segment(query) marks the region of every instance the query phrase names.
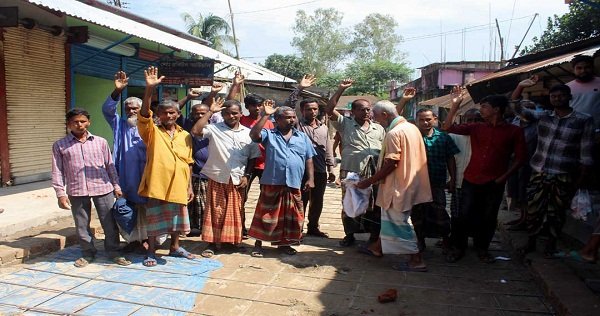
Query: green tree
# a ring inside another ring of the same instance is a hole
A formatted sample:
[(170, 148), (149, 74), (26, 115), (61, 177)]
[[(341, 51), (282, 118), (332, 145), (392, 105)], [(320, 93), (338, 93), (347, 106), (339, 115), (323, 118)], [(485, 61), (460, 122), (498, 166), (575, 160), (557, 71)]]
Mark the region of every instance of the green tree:
[(345, 77), (351, 78), (356, 81), (348, 90), (347, 94), (356, 95), (370, 94), (375, 95), (386, 100), (389, 96), (389, 83), (392, 79), (398, 82), (407, 82), (410, 77), (411, 70), (405, 63), (398, 63), (387, 60), (378, 59), (371, 61), (363, 61), (358, 59), (348, 65), (344, 73)]
[(200, 13), (198, 14), (196, 20), (190, 13), (185, 12), (181, 14), (181, 16), (185, 23), (187, 32), (192, 35), (209, 41), (212, 43), (211, 47), (219, 51), (229, 55), (233, 55), (226, 48), (227, 45), (232, 45), (235, 43), (233, 37), (229, 33), (231, 29), (228, 23), (222, 18), (211, 13), (205, 16)]
[(292, 29), (295, 35), (292, 40), (291, 45), (296, 48), (299, 52), (308, 72), (312, 73), (319, 77), (336, 70), (337, 66), (344, 61), (350, 52), (349, 47), (349, 31), (340, 27), (344, 14), (332, 8), (324, 9), (319, 7), (312, 16), (308, 14), (303, 10), (298, 10), (296, 14), (295, 24)]
[(402, 37), (395, 32), (395, 28), (399, 25), (392, 16), (376, 13), (372, 13), (365, 17), (362, 22), (354, 26), (352, 45), (354, 53), (357, 59), (366, 60), (381, 60), (400, 61), (402, 56), (396, 47), (402, 41)]
[(600, 1), (596, 0), (594, 1), (590, 0), (584, 1), (572, 1), (569, 5), (569, 11), (560, 17), (556, 15), (552, 18), (548, 18), (546, 29), (540, 37), (536, 37), (532, 38), (533, 44), (522, 49), (521, 55), (537, 52), (543, 50), (575, 41), (581, 40), (600, 35)]
[(336, 90), (340, 82), (345, 78), (345, 74), (344, 73), (340, 71), (336, 71), (336, 72), (329, 73), (317, 78), (317, 80), (316, 84), (318, 87), (330, 90)]
[(298, 80), (302, 78), (306, 73), (306, 68), (303, 63), (302, 59), (293, 55), (272, 54), (267, 57), (264, 63), (264, 67), (277, 73), (281, 74), (290, 78)]

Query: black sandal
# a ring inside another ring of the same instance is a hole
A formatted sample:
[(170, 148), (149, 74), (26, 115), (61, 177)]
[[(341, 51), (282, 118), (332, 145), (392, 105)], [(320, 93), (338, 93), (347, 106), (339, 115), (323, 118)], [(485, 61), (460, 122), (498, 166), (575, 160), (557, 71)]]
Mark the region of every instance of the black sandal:
[(351, 236), (345, 236), (339, 243), (340, 246), (344, 247), (348, 247), (352, 246), (355, 242), (356, 241), (355, 237)]

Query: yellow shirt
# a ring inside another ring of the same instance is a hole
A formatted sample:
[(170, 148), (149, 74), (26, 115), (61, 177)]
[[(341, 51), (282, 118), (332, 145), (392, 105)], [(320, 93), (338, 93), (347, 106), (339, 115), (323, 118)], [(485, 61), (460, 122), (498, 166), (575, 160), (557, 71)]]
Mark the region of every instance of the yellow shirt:
[(145, 118), (138, 113), (138, 130), (140, 135), (147, 147), (147, 154), (145, 167), (138, 192), (142, 196), (180, 204), (187, 204), (187, 193), (191, 175), (189, 165), (193, 163), (192, 152), (192, 139), (190, 134), (178, 126), (172, 138), (163, 127), (159, 127), (155, 125), (152, 119), (152, 113), (150, 110), (150, 118)]

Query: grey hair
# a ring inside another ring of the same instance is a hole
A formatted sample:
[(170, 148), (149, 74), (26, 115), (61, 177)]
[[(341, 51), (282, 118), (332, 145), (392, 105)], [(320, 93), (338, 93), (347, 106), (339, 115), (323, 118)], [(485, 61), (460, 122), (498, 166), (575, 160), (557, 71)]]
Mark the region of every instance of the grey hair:
[(284, 106), (282, 106), (277, 108), (274, 115), (275, 119), (277, 119), (282, 116), (284, 112), (286, 112), (290, 111), (295, 113), (294, 109), (290, 108), (292, 107)]
[(124, 102), (125, 105), (132, 103), (138, 104), (137, 105), (137, 107), (141, 107), (142, 103), (142, 100), (140, 98), (136, 97), (128, 97)]
[(172, 100), (163, 100), (158, 106), (157, 111), (163, 110), (169, 108), (174, 108), (178, 111), (180, 111), (179, 104), (176, 102)]
[(387, 100), (382, 100), (375, 103), (372, 109), (374, 111), (376, 110), (388, 113), (389, 114), (398, 115), (396, 108), (396, 104), (395, 106), (391, 101)]

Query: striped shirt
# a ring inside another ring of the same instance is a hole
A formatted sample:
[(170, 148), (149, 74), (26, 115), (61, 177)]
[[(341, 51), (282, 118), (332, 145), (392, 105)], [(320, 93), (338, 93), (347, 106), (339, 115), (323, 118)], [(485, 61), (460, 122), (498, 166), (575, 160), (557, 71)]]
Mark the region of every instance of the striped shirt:
[(88, 131), (87, 137), (84, 142), (80, 142), (76, 137), (69, 133), (68, 135), (54, 143), (53, 148), (52, 175), (52, 185), (56, 192), (57, 197), (72, 196), (97, 196), (107, 194), (116, 189), (120, 190), (119, 181), (114, 163), (112, 159), (108, 143), (105, 139), (98, 136), (94, 136)]

